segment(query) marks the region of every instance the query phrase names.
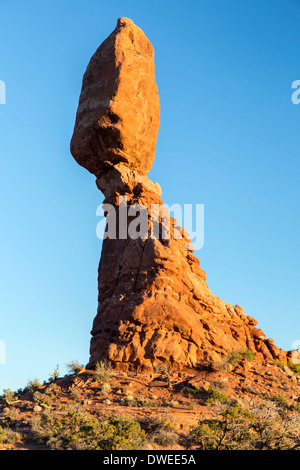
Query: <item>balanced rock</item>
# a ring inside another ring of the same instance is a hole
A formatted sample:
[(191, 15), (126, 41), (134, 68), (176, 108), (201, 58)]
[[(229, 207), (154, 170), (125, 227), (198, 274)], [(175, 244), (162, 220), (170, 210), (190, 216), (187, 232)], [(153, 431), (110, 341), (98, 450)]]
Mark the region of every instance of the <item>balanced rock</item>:
[(153, 163), (159, 123), (159, 101), (154, 72), (154, 55), (152, 46), (142, 31), (129, 20), (121, 17), (114, 32), (104, 41), (90, 61), (84, 76), (74, 131), (71, 143), (71, 151), (76, 161), (96, 176), (96, 184), (105, 196), (104, 207), (107, 218), (107, 225), (98, 272), (98, 307), (93, 326), (88, 368), (93, 368), (100, 360), (110, 360), (114, 366), (122, 368), (151, 369), (161, 363), (168, 363), (172, 368), (196, 367), (207, 361), (217, 362), (227, 353), (249, 349), (257, 354), (257, 358), (286, 360), (286, 353), (280, 349), (256, 327), (257, 322), (253, 317), (246, 315), (242, 307), (226, 304), (211, 292), (206, 281), (206, 275), (199, 265), (199, 259), (194, 255), (188, 235), (177, 223), (163, 206), (160, 186), (148, 179), (147, 174)]
[(160, 118), (160, 105), (154, 70), (154, 51), (152, 45), (141, 29), (134, 25), (132, 21), (126, 18), (120, 18), (114, 31), (101, 45), (92, 57), (84, 75), (74, 132), (71, 142), (71, 152), (78, 163), (86, 168), (95, 175), (100, 176), (113, 164), (122, 162), (131, 169), (138, 169), (140, 174), (147, 174), (153, 164)]

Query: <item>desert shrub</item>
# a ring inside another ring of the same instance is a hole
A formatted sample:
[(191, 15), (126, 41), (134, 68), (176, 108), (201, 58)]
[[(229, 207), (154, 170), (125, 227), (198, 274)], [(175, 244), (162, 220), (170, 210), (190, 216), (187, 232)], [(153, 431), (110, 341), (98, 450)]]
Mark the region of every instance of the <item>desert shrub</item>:
[(195, 396), (196, 395), (206, 393), (208, 392), (201, 386), (200, 387), (196, 387), (190, 388), (191, 387), (186, 387), (185, 393), (190, 394)]
[(207, 403), (209, 403), (224, 402), (227, 400), (227, 396), (225, 392), (222, 391), (217, 388), (211, 386), (208, 390), (207, 392), (209, 396)]
[(163, 447), (167, 447), (176, 444), (178, 441), (178, 437), (174, 431), (174, 423), (172, 419), (166, 414), (162, 414), (153, 419), (149, 424), (148, 429), (150, 440), (155, 443)]
[(207, 394), (207, 392), (202, 386), (196, 387), (188, 386), (184, 386), (182, 390), (182, 394), (187, 397), (190, 397), (200, 395)]
[(284, 395), (280, 394), (279, 394), (274, 398), (276, 399), (274, 399), (276, 403), (283, 406), (287, 406), (288, 404), (287, 400)]
[(212, 381), (208, 390), (207, 390), (202, 387), (183, 387), (182, 393), (186, 396), (196, 396), (201, 395), (205, 398), (207, 403), (223, 402), (227, 400), (227, 395), (223, 390), (227, 388), (227, 383), (220, 381)]
[(101, 447), (104, 450), (124, 449), (128, 450), (137, 449), (141, 449), (145, 443), (146, 439), (144, 430), (141, 429), (140, 424), (136, 421), (131, 419), (120, 417), (122, 418), (110, 418), (105, 422), (101, 424), (102, 431), (101, 436)]
[(162, 429), (169, 432), (174, 430), (174, 422), (172, 418), (170, 417), (168, 413), (162, 413), (157, 416), (150, 421), (148, 425), (148, 429), (150, 433), (152, 433)]
[(177, 400), (171, 400), (165, 404), (167, 405), (165, 406), (168, 406), (172, 408), (174, 408), (178, 407), (179, 403)]
[(262, 406), (258, 406), (251, 408), (251, 410), (244, 408), (237, 404), (228, 407), (213, 418), (200, 420), (198, 426), (192, 430), (189, 437), (194, 444), (198, 445), (198, 449), (205, 450), (285, 450), (300, 447), (299, 432), (300, 421), (298, 413), (278, 409), (274, 403), (267, 403)]
[(229, 407), (215, 418), (200, 420), (198, 426), (190, 432), (190, 438), (193, 443), (198, 445), (200, 450), (243, 450), (249, 448), (249, 441), (251, 441), (251, 435), (249, 431), (248, 420), (248, 413), (241, 409), (239, 405), (234, 405)]
[(16, 408), (12, 406), (7, 407), (3, 408), (3, 413), (2, 422), (3, 422), (10, 427), (14, 427), (17, 423), (19, 419), (20, 415), (19, 410)]
[(147, 397), (139, 397), (138, 396), (137, 401), (138, 406), (145, 407), (149, 407), (154, 406), (156, 405), (155, 400), (153, 400)]
[(162, 363), (155, 366), (154, 369), (156, 373), (161, 375), (163, 376), (167, 376), (169, 373), (169, 367), (167, 363)]
[(75, 374), (79, 372), (83, 367), (77, 360), (75, 360), (66, 365), (67, 368), (70, 373), (75, 373)]
[(278, 359), (274, 359), (273, 362), (275, 365), (281, 368), (287, 364), (283, 361)]
[(255, 360), (256, 354), (248, 348), (245, 349), (240, 351), (231, 351), (224, 355), (220, 361), (214, 364), (215, 368), (218, 370), (223, 371), (234, 368), (235, 367), (244, 359), (251, 361)]
[(34, 393), (36, 391), (40, 388), (42, 387), (42, 385), (38, 379), (36, 378), (32, 380), (27, 381), (27, 387), (26, 385), (25, 391)]
[(58, 364), (56, 368), (55, 368), (53, 373), (49, 375), (49, 381), (52, 382), (56, 380), (57, 380), (57, 379), (59, 376), (59, 368)]
[(260, 395), (263, 393), (259, 390), (258, 390), (254, 387), (250, 385), (249, 385), (245, 387), (246, 392), (250, 393), (254, 395)]
[(3, 397), (8, 405), (16, 402), (17, 401), (17, 397), (14, 392), (10, 389), (3, 389)]
[(111, 391), (111, 387), (109, 383), (105, 382), (105, 384), (104, 382), (101, 388), (101, 391), (100, 392), (103, 397), (106, 397)]
[(176, 434), (172, 432), (161, 429), (159, 429), (155, 434), (153, 437), (153, 442), (163, 447), (167, 447), (178, 443), (178, 438)]
[(108, 381), (111, 377), (112, 376), (111, 365), (109, 362), (105, 361), (99, 361), (101, 362), (97, 362), (95, 366), (94, 377), (95, 380), (101, 382), (108, 382)]
[(171, 387), (171, 379), (170, 372), (168, 364), (164, 363), (162, 363), (160, 364), (155, 366), (154, 371), (161, 376), (162, 379), (166, 379), (167, 383), (168, 383), (168, 387)]
[(212, 388), (216, 390), (226, 390), (228, 388), (228, 384), (224, 381), (220, 380), (214, 380), (210, 382), (210, 388)]
[(33, 394), (33, 401), (40, 405), (46, 405), (48, 406), (52, 404), (51, 398), (48, 394), (37, 392), (39, 391), (35, 391)]
[(0, 415), (0, 444), (14, 444), (20, 441), (22, 437), (20, 433), (15, 431), (14, 429), (17, 425), (20, 419), (20, 414), (18, 409), (12, 406), (7, 406), (2, 409), (2, 413)]
[(185, 397), (189, 397), (193, 395), (192, 391), (194, 390), (190, 387), (186, 386), (184, 386), (181, 391), (181, 392)]
[(0, 444), (15, 444), (18, 442), (20, 442), (22, 437), (20, 433), (12, 430), (13, 429), (8, 428), (4, 428), (0, 426)]
[(234, 367), (239, 363), (242, 358), (242, 352), (233, 351), (229, 353), (225, 356), (226, 361), (231, 365)]
[(241, 359), (241, 353), (237, 352), (230, 352), (222, 356), (221, 360), (215, 363), (214, 364), (215, 369), (222, 371), (225, 371), (231, 369), (237, 365)]
[(137, 421), (124, 418), (110, 418), (101, 422), (92, 416), (78, 405), (72, 404), (59, 411), (60, 413), (48, 409), (36, 415), (32, 418), (31, 425), (33, 433), (38, 440), (45, 443), (53, 449), (64, 450), (107, 450), (124, 449), (128, 450), (141, 448), (145, 440), (145, 434)]
[(46, 387), (45, 392), (45, 394), (50, 395), (59, 396), (61, 393), (61, 388), (56, 384), (52, 382)]
[(288, 361), (288, 364), (287, 364), (290, 369), (296, 374), (300, 374), (300, 363), (296, 364), (295, 365), (292, 361)]
[(246, 348), (241, 354), (242, 358), (243, 358), (249, 361), (254, 361), (256, 357), (256, 353), (248, 348)]
[(120, 402), (121, 404), (126, 406), (143, 407), (150, 407), (155, 405), (155, 401), (154, 401), (147, 397), (134, 397), (132, 391), (127, 391), (126, 396), (122, 398)]

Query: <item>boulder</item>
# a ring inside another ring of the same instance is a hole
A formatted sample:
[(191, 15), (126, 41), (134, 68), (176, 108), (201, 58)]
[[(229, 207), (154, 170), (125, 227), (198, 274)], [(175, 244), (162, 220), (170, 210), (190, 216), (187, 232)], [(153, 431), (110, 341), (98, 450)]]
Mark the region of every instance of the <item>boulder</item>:
[(134, 24), (130, 19), (120, 18), (115, 29), (105, 41), (99, 47), (91, 59), (84, 74), (74, 130), (71, 142), (71, 151), (76, 161), (97, 176), (102, 176), (114, 164), (122, 162), (131, 169), (137, 168), (140, 174), (147, 174), (153, 164), (160, 119), (160, 107), (158, 91), (155, 79), (154, 68), (154, 51), (152, 45), (141, 29)]

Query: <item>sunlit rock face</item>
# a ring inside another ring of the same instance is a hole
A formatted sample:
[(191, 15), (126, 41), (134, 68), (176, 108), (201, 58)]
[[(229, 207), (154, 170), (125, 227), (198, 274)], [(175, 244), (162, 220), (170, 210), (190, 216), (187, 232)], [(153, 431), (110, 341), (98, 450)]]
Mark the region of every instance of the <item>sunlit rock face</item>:
[[(97, 186), (105, 196), (104, 204), (113, 206), (117, 229), (113, 233), (108, 230), (103, 243), (98, 275), (98, 307), (93, 326), (88, 368), (93, 368), (100, 360), (109, 360), (114, 366), (124, 369), (150, 370), (161, 363), (167, 363), (170, 368), (198, 367), (206, 361), (217, 362), (227, 353), (249, 349), (256, 353), (258, 359), (286, 359), (286, 353), (280, 349), (256, 327), (257, 321), (246, 314), (240, 306), (227, 304), (212, 293), (207, 285), (205, 272), (199, 267), (199, 259), (194, 256), (188, 235), (162, 206), (160, 186), (149, 179), (147, 175), (154, 161), (156, 142), (159, 126), (160, 106), (154, 71), (154, 53), (152, 45), (143, 32), (130, 19), (120, 18), (114, 31), (101, 45), (93, 56), (84, 75), (71, 145), (71, 152), (77, 162), (96, 176)], [(146, 229), (137, 237), (132, 237), (129, 230), (124, 234), (124, 226), (129, 227), (134, 218), (132, 210), (138, 207), (147, 209)], [(107, 229), (112, 217), (107, 208)]]
[(134, 25), (132, 21), (126, 18), (119, 18), (116, 28), (111, 34), (100, 46), (92, 57), (84, 75), (73, 137), (71, 143), (71, 152), (78, 163), (97, 176), (101, 175), (110, 165), (122, 162), (131, 169), (137, 169), (140, 174), (144, 175), (148, 173), (153, 164), (160, 119), (160, 105), (154, 70), (154, 51), (152, 45), (141, 29)]

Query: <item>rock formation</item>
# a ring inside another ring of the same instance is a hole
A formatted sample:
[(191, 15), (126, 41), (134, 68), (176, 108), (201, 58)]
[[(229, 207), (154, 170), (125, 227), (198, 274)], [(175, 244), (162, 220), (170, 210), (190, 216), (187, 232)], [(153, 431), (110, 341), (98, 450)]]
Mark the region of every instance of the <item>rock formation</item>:
[[(286, 352), (280, 349), (256, 327), (257, 321), (244, 313), (243, 307), (226, 304), (209, 290), (205, 272), (199, 267), (199, 259), (194, 256), (188, 235), (162, 207), (161, 190), (158, 184), (151, 181), (146, 175), (153, 164), (160, 117), (160, 106), (154, 71), (154, 53), (152, 45), (141, 30), (130, 19), (120, 18), (116, 28), (97, 50), (90, 62), (84, 75), (74, 131), (71, 143), (71, 152), (77, 162), (96, 176), (96, 184), (103, 193), (105, 208), (110, 204), (117, 212), (116, 236), (107, 236), (103, 241), (98, 277), (98, 310), (93, 325), (88, 368), (92, 368), (99, 360), (109, 360), (114, 365), (121, 368), (150, 369), (165, 361), (173, 368), (196, 367), (205, 361), (217, 361), (227, 352), (248, 349), (256, 352), (258, 359), (278, 358), (286, 361)], [(124, 219), (127, 225), (134, 220), (134, 212), (142, 207), (147, 210), (147, 224), (137, 238), (124, 233)], [(126, 216), (120, 222), (119, 217), (124, 209)], [(107, 210), (108, 226), (110, 216)]]
[(154, 52), (153, 47), (140, 28), (136, 27), (129, 19), (119, 18), (116, 29), (102, 44), (92, 58), (84, 75), (74, 132), (71, 143), (71, 152), (78, 163), (101, 178), (109, 166), (124, 162), (128, 168), (137, 170), (139, 174), (146, 176), (153, 164), (157, 137), (159, 126), (160, 105), (154, 72)]

